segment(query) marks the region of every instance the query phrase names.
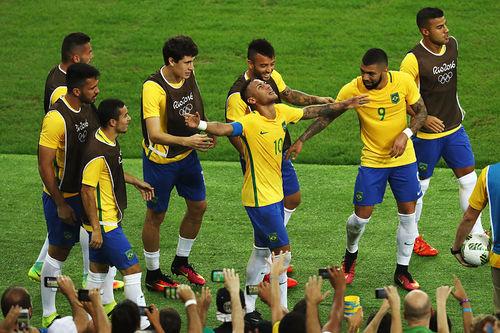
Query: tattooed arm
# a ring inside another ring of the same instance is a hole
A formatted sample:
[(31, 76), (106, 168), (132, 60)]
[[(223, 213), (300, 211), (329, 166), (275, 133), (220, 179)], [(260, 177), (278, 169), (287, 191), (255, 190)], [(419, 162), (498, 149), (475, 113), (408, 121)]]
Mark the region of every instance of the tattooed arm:
[(399, 134), (399, 135), (394, 142), (390, 152), (390, 156), (396, 158), (402, 155), (406, 149), (407, 141), (410, 139), (411, 135), (416, 133), (425, 123), (427, 116), (427, 110), (422, 98), (420, 97), (418, 101), (414, 104), (410, 106), (412, 111), (415, 115), (411, 118), (409, 130), (410, 129), (412, 133), (407, 133), (407, 129)]
[(332, 103), (336, 101), (333, 98), (329, 97), (321, 97), (307, 94), (297, 90), (292, 89), (287, 86), (280, 94), (280, 98), (291, 104), (299, 106), (304, 106), (316, 104)]

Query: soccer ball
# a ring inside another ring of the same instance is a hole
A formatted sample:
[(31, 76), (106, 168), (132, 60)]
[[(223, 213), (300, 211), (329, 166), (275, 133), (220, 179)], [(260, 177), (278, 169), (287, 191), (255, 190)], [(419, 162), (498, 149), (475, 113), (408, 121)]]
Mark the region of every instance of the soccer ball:
[(483, 265), (488, 262), (489, 254), (488, 246), (489, 240), (487, 236), (483, 234), (473, 234), (467, 238), (461, 248), (461, 252), (463, 257), (466, 262), (470, 264), (475, 266), (479, 266)]

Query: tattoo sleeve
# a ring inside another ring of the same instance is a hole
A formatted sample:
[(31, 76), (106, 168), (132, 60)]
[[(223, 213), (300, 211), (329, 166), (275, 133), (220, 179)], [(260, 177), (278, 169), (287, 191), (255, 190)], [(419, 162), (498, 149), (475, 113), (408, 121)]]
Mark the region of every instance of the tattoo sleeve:
[(427, 116), (427, 111), (426, 107), (422, 98), (420, 98), (416, 103), (410, 106), (415, 115), (411, 118), (410, 124), (410, 128), (414, 134), (415, 133), (425, 124), (425, 123)]
[(318, 96), (309, 95), (300, 91), (292, 89), (288, 87), (286, 87), (284, 91), (280, 93), (280, 97), (286, 101), (287, 102), (294, 105), (300, 106), (304, 106), (316, 104), (319, 104), (321, 101), (318, 100)]
[(320, 132), (324, 129), (336, 118), (342, 114), (345, 110), (326, 116), (324, 115), (318, 117), (304, 132), (299, 138), (300, 141), (304, 142)]

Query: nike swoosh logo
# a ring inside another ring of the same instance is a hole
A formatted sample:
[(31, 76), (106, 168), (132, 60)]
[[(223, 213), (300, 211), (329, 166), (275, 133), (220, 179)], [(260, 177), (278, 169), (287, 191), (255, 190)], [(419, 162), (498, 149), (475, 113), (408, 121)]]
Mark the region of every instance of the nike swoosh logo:
[(269, 132), (260, 131), (260, 133), (261, 135), (269, 133)]
[(410, 245), (414, 245), (414, 242), (410, 243), (404, 242), (404, 244), (410, 246)]

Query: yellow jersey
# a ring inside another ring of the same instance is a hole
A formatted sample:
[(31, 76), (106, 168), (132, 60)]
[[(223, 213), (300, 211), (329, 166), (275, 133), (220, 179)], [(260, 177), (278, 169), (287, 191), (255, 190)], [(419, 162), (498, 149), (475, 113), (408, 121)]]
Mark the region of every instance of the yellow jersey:
[(237, 121), (242, 124), (242, 132), (241, 137), (244, 148), (244, 157), (246, 164), (246, 169), (244, 175), (244, 181), (242, 191), (242, 202), (244, 206), (253, 207), (257, 207), (266, 206), (281, 201), (284, 197), (283, 193), (282, 176), (281, 169), (283, 156), (282, 152), (286, 129), (289, 123), (294, 123), (301, 119), (303, 115), (303, 109), (295, 108), (282, 104), (275, 104), (276, 115), (275, 119), (269, 119), (261, 115), (257, 111), (253, 111), (241, 118)]
[(368, 94), (370, 102), (355, 108), (359, 119), (361, 139), (364, 145), (361, 154), (361, 166), (377, 168), (395, 167), (414, 163), (416, 159), (412, 141), (408, 140), (404, 153), (398, 158), (390, 157), (390, 151), (395, 140), (407, 126), (406, 104), (413, 105), (420, 99), (420, 94), (415, 83), (408, 74), (396, 71), (389, 71), (387, 85), (381, 89), (366, 89), (360, 76), (356, 78), (342, 88), (338, 94), (336, 101), (342, 101), (361, 94)]

